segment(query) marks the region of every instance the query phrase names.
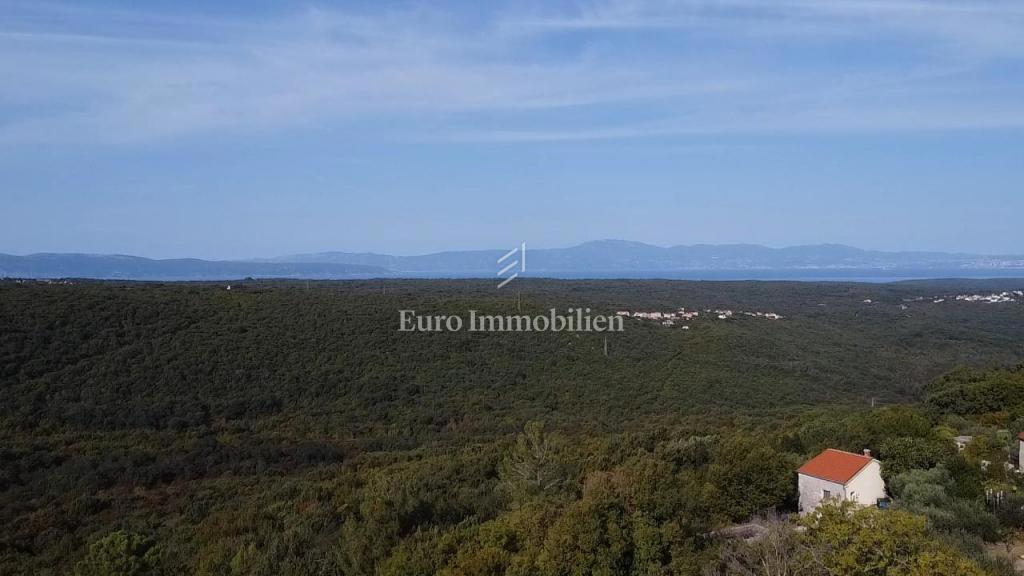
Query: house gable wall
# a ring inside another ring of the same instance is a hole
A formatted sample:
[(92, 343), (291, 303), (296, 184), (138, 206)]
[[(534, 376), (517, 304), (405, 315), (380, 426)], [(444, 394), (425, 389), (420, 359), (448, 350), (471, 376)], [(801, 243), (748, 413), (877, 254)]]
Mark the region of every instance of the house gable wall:
[(876, 505), (878, 498), (885, 498), (885, 488), (881, 473), (881, 467), (879, 461), (872, 461), (846, 484), (847, 499), (865, 506), (871, 506)]

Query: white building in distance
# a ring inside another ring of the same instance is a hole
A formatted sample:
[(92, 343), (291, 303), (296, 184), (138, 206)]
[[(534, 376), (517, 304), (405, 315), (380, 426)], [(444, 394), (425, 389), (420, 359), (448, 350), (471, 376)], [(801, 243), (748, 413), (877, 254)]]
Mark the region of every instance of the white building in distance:
[(877, 505), (878, 500), (886, 497), (879, 461), (871, 457), (870, 451), (865, 450), (863, 455), (832, 449), (828, 449), (806, 463), (798, 471), (799, 507), (800, 513), (809, 513), (825, 500), (850, 501), (865, 506)]
[(963, 435), (954, 437), (954, 441), (959, 451), (964, 450), (969, 443), (973, 440), (973, 436)]
[(1018, 433), (1018, 471), (1024, 471), (1024, 432)]

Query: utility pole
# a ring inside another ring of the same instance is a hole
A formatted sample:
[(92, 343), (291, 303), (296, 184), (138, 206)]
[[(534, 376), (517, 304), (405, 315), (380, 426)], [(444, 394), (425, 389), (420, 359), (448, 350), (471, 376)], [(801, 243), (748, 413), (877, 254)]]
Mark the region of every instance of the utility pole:
[(517, 289), (517, 312), (521, 314), (521, 291)]

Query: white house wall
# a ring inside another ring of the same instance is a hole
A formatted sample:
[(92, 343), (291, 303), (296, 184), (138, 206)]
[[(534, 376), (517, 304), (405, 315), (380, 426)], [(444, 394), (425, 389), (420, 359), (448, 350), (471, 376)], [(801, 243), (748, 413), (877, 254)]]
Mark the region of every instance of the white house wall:
[(847, 493), (846, 498), (865, 506), (871, 506), (876, 505), (877, 499), (885, 497), (885, 488), (881, 473), (881, 467), (879, 461), (873, 461), (866, 466), (852, 479), (847, 483), (846, 488)]
[(824, 495), (824, 491), (827, 490), (831, 493), (832, 498), (846, 498), (845, 487), (841, 484), (802, 474), (798, 474), (799, 503), (801, 512), (809, 512), (818, 506), (821, 502)]

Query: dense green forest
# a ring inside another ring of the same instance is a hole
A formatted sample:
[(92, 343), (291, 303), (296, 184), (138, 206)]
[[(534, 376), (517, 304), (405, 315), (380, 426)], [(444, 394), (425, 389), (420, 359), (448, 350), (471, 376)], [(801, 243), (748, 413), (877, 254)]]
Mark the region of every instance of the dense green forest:
[[(235, 282), (221, 283), (0, 282), (0, 574), (447, 575), (1012, 574), (991, 551), (1012, 546), (1024, 524), (1022, 480), (1002, 464), (1016, 461), (1016, 438), (1024, 424), (1024, 304), (957, 301), (954, 295), (1022, 289), (1024, 281), (943, 281), (888, 284), (646, 281), (560, 281), (527, 279), (499, 291), (488, 281)], [(706, 312), (682, 328), (630, 317), (619, 333), (399, 333), (398, 310), (411, 309), (423, 314), (537, 313), (573, 307), (610, 315), (619, 310), (727, 309), (779, 313), (781, 321), (742, 316), (721, 320)], [(875, 450), (894, 501), (890, 511), (829, 509), (817, 517), (794, 520), (797, 466), (826, 447)], [(750, 543), (723, 536), (722, 528), (753, 518), (769, 528), (764, 539)], [(960, 434), (974, 437), (962, 452), (952, 440)], [(786, 565), (767, 572), (767, 556)]]

